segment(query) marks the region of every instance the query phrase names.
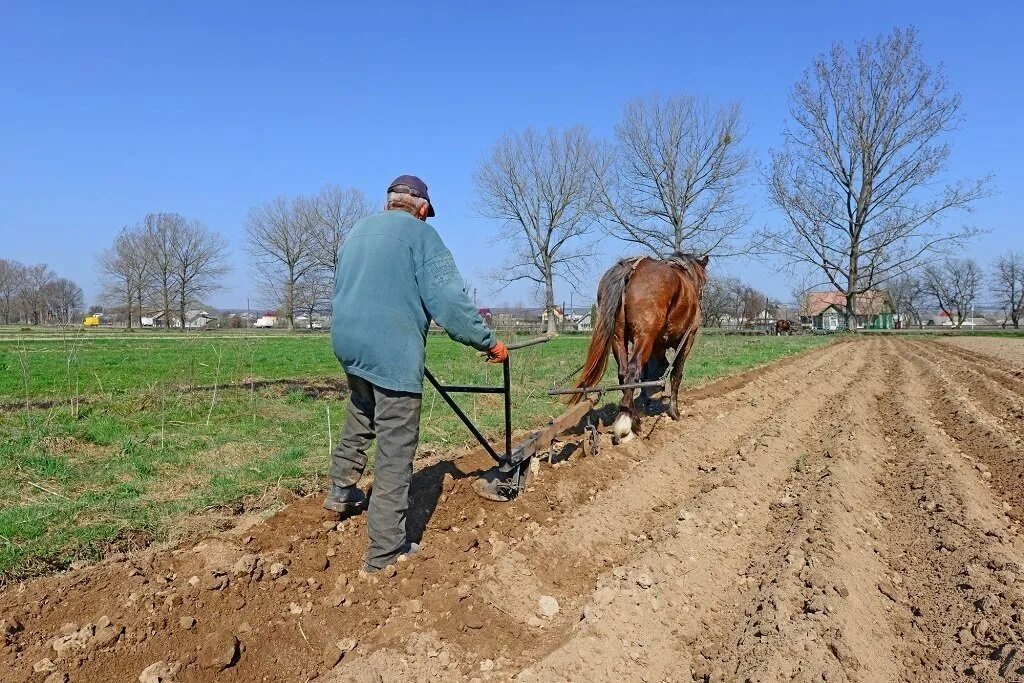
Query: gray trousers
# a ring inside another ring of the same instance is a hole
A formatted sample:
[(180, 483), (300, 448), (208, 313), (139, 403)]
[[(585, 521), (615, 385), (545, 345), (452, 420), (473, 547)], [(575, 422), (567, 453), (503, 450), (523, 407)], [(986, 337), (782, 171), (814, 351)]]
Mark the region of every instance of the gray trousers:
[(422, 398), (420, 394), (393, 391), (379, 387), (357, 376), (348, 374), (348, 382), (350, 391), (345, 422), (340, 439), (332, 454), (330, 476), (335, 486), (346, 487), (357, 484), (367, 465), (367, 453), (374, 438), (378, 441), (374, 466), (374, 480), (367, 515), (369, 546), (366, 561), (368, 568), (379, 569), (394, 562), (406, 543), (406, 516), (409, 504), (409, 492), (413, 468), (413, 461), (419, 439), (419, 427)]

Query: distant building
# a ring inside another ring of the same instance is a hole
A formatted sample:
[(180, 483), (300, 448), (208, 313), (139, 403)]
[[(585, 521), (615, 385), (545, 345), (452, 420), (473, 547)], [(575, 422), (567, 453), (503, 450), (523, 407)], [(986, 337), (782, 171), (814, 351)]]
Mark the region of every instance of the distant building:
[[(211, 325), (218, 319), (204, 310), (187, 310), (185, 314), (185, 329), (202, 329)], [(168, 327), (164, 317), (164, 312), (160, 311), (151, 317), (143, 316), (140, 320), (141, 327)], [(170, 317), (170, 327), (175, 328), (182, 328), (182, 323), (181, 318), (172, 311)]]
[[(807, 293), (805, 315), (801, 316), (801, 322), (805, 324), (809, 323), (814, 330), (825, 331), (838, 331), (846, 328), (846, 296), (836, 291)], [(893, 305), (888, 292), (883, 290), (872, 290), (856, 296), (853, 320), (857, 329), (894, 329)]]

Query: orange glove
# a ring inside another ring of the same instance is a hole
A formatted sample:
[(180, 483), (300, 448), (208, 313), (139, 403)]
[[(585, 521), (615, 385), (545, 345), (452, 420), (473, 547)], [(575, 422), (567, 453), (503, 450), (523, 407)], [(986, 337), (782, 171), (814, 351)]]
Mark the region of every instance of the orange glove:
[(487, 363), (500, 364), (505, 362), (508, 358), (508, 351), (503, 342), (499, 340), (495, 344), (487, 353)]

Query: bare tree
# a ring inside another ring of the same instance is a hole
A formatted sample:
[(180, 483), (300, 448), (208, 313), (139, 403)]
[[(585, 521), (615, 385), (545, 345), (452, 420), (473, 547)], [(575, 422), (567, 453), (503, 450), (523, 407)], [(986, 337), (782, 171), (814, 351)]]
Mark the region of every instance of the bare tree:
[(596, 223), (595, 206), (599, 198), (593, 171), (595, 149), (587, 131), (579, 126), (562, 131), (552, 129), (542, 132), (531, 128), (519, 133), (505, 134), (473, 174), (477, 189), (477, 205), (481, 214), (503, 223), (498, 239), (510, 245), (509, 255), (504, 267), (491, 276), (502, 288), (513, 282), (527, 280), (543, 287), (548, 334), (556, 334), (554, 283), (556, 276), (575, 286), (589, 267), (593, 255), (587, 239)]
[(931, 296), (941, 311), (948, 317), (955, 328), (959, 329), (967, 318), (972, 306), (975, 302), (982, 283), (982, 271), (977, 262), (972, 259), (946, 259), (942, 262), (930, 264), (923, 269), (922, 278), (923, 289)]
[(142, 226), (138, 225), (126, 234), (120, 249), (124, 250), (125, 264), (129, 277), (129, 298), (134, 295), (139, 321), (141, 327), (145, 301), (152, 295), (155, 275), (153, 266), (148, 258), (146, 234)]
[[(997, 258), (994, 266), (990, 286), (992, 294), (996, 297), (1006, 316), (1008, 316), (1014, 328), (1019, 328), (1020, 319), (1024, 310), (1024, 254), (1012, 250)], [(1005, 327), (1005, 318), (1003, 325)]]
[[(101, 253), (96, 263), (105, 298), (124, 303), (128, 329), (132, 328), (132, 313), (136, 284), (136, 269), (135, 262), (147, 262), (145, 251), (141, 249), (137, 235), (131, 228), (125, 227), (119, 233), (110, 248)], [(141, 326), (141, 303), (140, 301), (139, 313)]]
[(24, 282), (24, 276), (25, 266), (16, 260), (0, 259), (0, 310), (5, 324), (9, 324), (18, 318), (16, 314)]
[(328, 312), (330, 308), (333, 288), (333, 273), (329, 276), (324, 272), (318, 269), (311, 269), (298, 280), (295, 292), (295, 308), (307, 318), (307, 327), (312, 330), (314, 323), (314, 316)]
[(175, 251), (178, 234), (183, 230), (187, 220), (178, 213), (152, 213), (146, 215), (141, 224), (141, 242), (144, 248), (144, 254), (150, 269), (153, 295), (161, 310), (163, 325), (169, 328), (171, 324), (171, 312), (175, 297)]
[(135, 250), (142, 255), (141, 263), (127, 253), (123, 266), (129, 275), (128, 295), (139, 302), (140, 317), (143, 300), (151, 294), (162, 311), (163, 324), (168, 327), (172, 326), (172, 310), (176, 313), (183, 331), (186, 324), (186, 313), (189, 306), (201, 303), (205, 297), (220, 287), (221, 279), (229, 269), (227, 265), (227, 244), (220, 235), (209, 230), (199, 220), (190, 220), (177, 213), (153, 213), (147, 215), (135, 231), (129, 231), (121, 246), (127, 251)]
[(81, 312), (84, 306), (84, 296), (82, 288), (68, 278), (58, 277), (43, 286), (42, 292), (47, 320), (60, 325), (70, 325)]
[(673, 253), (687, 251), (703, 254), (730, 255), (746, 250), (739, 237), (751, 214), (738, 196), (749, 164), (749, 152), (742, 147), (744, 131), (738, 102), (716, 107), (689, 94), (663, 99), (656, 96), (634, 100), (626, 105), (615, 131), (615, 142), (598, 163), (597, 177), (600, 189), (600, 206), (611, 234), (625, 241), (638, 244), (657, 256), (665, 257)]
[(220, 288), (222, 278), (229, 270), (227, 263), (227, 243), (220, 235), (209, 230), (198, 219), (182, 223), (177, 231), (172, 242), (172, 280), (179, 317), (183, 331), (186, 326), (186, 312), (190, 306), (200, 304), (213, 292)]
[(923, 328), (925, 311), (931, 306), (932, 297), (925, 288), (921, 277), (916, 273), (904, 273), (891, 280), (888, 285), (888, 289), (894, 312), (900, 316), (901, 326), (905, 327), (913, 322)]
[(735, 310), (731, 302), (730, 286), (727, 278), (711, 277), (705, 286), (701, 300), (702, 324), (707, 327), (720, 327), (724, 318)]
[(327, 185), (315, 196), (302, 202), (307, 210), (312, 210), (316, 216), (312, 235), (313, 245), (313, 256), (319, 267), (328, 273), (332, 279), (337, 268), (338, 254), (342, 244), (356, 222), (372, 213), (369, 201), (362, 191), (355, 189), (348, 189), (333, 185)]
[(248, 241), (247, 247), (258, 267), (257, 277), (264, 291), (278, 303), (286, 318), (288, 330), (294, 329), (294, 323), (299, 284), (308, 273), (316, 270), (318, 263), (316, 256), (316, 213), (310, 210), (307, 201), (303, 199), (290, 200), (284, 197), (279, 197), (271, 201), (251, 209), (247, 220), (246, 229)]
[(45, 264), (38, 264), (31, 266), (26, 266), (22, 272), (22, 285), (20, 295), (21, 302), (24, 309), (25, 320), (32, 324), (42, 324), (46, 309), (46, 292), (45, 287), (56, 278), (56, 274)]
[(796, 277), (790, 280), (790, 295), (794, 303), (795, 307), (793, 311), (802, 323), (813, 317), (815, 311), (811, 307), (812, 301), (811, 292), (821, 285), (809, 272), (797, 273)]
[(945, 76), (922, 61), (916, 30), (901, 30), (858, 44), (852, 53), (837, 43), (828, 55), (820, 55), (791, 93), (791, 124), (784, 132), (784, 148), (772, 154), (767, 180), (770, 198), (786, 217), (787, 227), (763, 232), (769, 251), (780, 255), (796, 268), (818, 269), (829, 283), (846, 297), (847, 329), (853, 329), (856, 297), (967, 241), (979, 232), (969, 226), (943, 230), (939, 221), (955, 210), (969, 210), (974, 201), (988, 194), (988, 179), (955, 182), (935, 190), (946, 169), (950, 150), (942, 137), (960, 121), (960, 96), (950, 93)]

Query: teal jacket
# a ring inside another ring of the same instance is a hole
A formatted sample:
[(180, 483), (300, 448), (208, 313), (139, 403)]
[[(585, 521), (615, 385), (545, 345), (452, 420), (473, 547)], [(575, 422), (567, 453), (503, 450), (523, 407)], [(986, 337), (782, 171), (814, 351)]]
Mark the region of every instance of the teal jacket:
[(450, 253), (433, 227), (403, 211), (391, 210), (362, 219), (353, 228), (340, 249), (332, 305), (332, 341), (334, 353), (346, 371), (383, 388), (403, 392), (422, 393), (426, 336), (432, 318), (453, 339), (482, 351), (489, 350), (497, 341), (465, 291), (465, 285)]

